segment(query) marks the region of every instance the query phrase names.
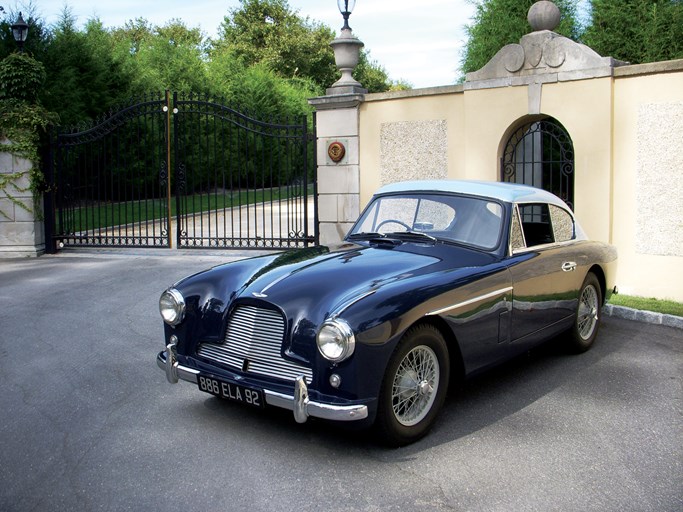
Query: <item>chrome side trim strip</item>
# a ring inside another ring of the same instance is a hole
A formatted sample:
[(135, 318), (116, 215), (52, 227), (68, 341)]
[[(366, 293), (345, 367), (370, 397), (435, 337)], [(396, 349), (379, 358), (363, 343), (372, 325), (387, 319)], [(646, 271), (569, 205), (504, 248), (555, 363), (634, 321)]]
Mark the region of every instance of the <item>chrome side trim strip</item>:
[[(302, 418), (304, 422), (309, 416), (336, 421), (353, 421), (368, 418), (368, 409), (366, 405), (354, 405), (342, 406), (310, 401), (307, 390), (298, 394), (299, 403), (294, 396), (263, 389), (267, 405), (283, 408), (292, 411), (299, 410), (294, 417), (298, 420)], [(178, 364), (171, 349), (171, 358), (167, 357), (167, 351), (160, 352), (157, 356), (157, 366), (164, 371), (170, 366), (177, 383), (178, 379), (197, 384), (198, 371)], [(302, 383), (305, 388), (305, 382)]]
[(334, 310), (330, 316), (330, 318), (334, 318), (338, 317), (347, 309), (356, 303), (373, 294), (378, 290), (374, 289), (363, 293), (357, 296), (352, 298), (339, 306), (336, 310)]
[(437, 315), (460, 308), (495, 297), (509, 292), (513, 290), (513, 287), (507, 287), (479, 296), (473, 298), (447, 307), (436, 310), (431, 311), (426, 315)]
[(292, 273), (291, 272), (284, 275), (283, 275), (271, 282), (260, 291), (262, 292), (256, 292), (255, 291), (254, 296), (261, 298), (263, 298), (267, 297), (267, 296), (266, 292), (272, 287), (283, 280), (289, 277)]

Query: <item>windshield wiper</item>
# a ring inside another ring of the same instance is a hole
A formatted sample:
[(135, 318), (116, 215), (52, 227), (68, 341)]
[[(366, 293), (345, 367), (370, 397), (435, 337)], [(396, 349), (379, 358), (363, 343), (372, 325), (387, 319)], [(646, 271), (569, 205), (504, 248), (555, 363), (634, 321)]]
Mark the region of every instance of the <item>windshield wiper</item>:
[(360, 232), (358, 233), (354, 233), (347, 236), (347, 239), (352, 240), (368, 240), (380, 238), (386, 238), (386, 234), (384, 234), (373, 232)]
[(382, 233), (370, 232), (364, 232), (360, 233), (355, 233), (347, 236), (347, 240), (354, 241), (366, 241), (374, 245), (381, 246), (394, 247), (402, 244), (403, 243), (399, 238)]
[(439, 240), (437, 238), (428, 234), (422, 232), (410, 231), (404, 231), (400, 232), (395, 232), (389, 233), (386, 235), (403, 241), (416, 242), (426, 242), (435, 243)]

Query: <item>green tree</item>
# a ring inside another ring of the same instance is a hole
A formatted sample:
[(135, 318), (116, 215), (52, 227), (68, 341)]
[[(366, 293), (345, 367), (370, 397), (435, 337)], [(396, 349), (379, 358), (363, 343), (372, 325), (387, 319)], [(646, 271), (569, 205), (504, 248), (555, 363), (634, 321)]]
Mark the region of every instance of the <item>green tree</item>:
[(42, 59), (48, 76), (40, 96), (42, 103), (47, 109), (58, 113), (62, 125), (68, 126), (96, 118), (114, 106), (126, 95), (129, 78), (125, 76), (120, 64), (112, 56), (107, 34), (99, 20), (90, 20), (85, 31), (76, 30), (75, 18), (67, 6), (63, 11), (60, 19), (53, 29), (51, 40)]
[[(215, 43), (216, 49), (221, 52), (228, 48), (232, 56), (238, 59), (246, 66), (262, 64), (282, 77), (287, 78), (303, 77), (316, 83), (322, 91), (338, 79), (339, 74), (334, 61), (334, 54), (330, 45), (335, 36), (334, 31), (326, 25), (310, 21), (309, 17), (303, 18), (289, 6), (287, 0), (240, 0), (241, 7), (231, 10), (222, 23), (220, 37)], [(367, 52), (362, 51), (360, 64), (355, 73), (355, 77), (373, 93), (388, 90), (391, 84), (384, 69), (369, 59)]]
[(241, 7), (232, 9), (221, 25), (220, 39), (216, 43), (217, 47), (228, 46), (235, 57), (241, 60), (245, 66), (263, 64), (283, 77), (305, 76), (324, 86), (333, 83), (336, 71), (333, 53), (329, 44), (335, 36), (332, 30), (324, 25), (313, 23), (308, 18), (301, 18), (296, 11), (292, 10), (286, 0), (240, 0)]
[(590, 0), (592, 18), (583, 36), (583, 42), (603, 56), (609, 56), (635, 64), (683, 58), (683, 0), (631, 0), (620, 2), (609, 0)]
[[(476, 10), (472, 24), (465, 26), (468, 39), (461, 63), (463, 74), (475, 71), (482, 68), (504, 45), (518, 43), (522, 36), (531, 32), (527, 19), (529, 8), (534, 4), (536, 0), (468, 0), (476, 4)], [(554, 0), (562, 14), (560, 25), (556, 32), (572, 39), (578, 39), (579, 31), (575, 2), (568, 0)]]
[(207, 40), (199, 28), (189, 28), (180, 20), (174, 19), (161, 26), (153, 26), (143, 19), (139, 18), (111, 31), (115, 48), (114, 55), (123, 61), (126, 74), (131, 77), (131, 88), (135, 94), (142, 94), (149, 91), (166, 89), (180, 91), (208, 92), (206, 77), (205, 61), (208, 45)]
[(86, 23), (84, 38), (88, 54), (92, 57), (94, 81), (92, 85), (93, 92), (96, 96), (98, 102), (105, 108), (110, 108), (125, 101), (131, 94), (132, 77), (130, 70), (125, 69), (125, 59), (115, 52), (115, 48), (111, 31), (105, 28), (99, 18), (92, 18)]
[[(384, 92), (392, 89), (394, 84), (391, 83), (384, 68), (375, 61), (370, 60), (369, 52), (361, 50), (359, 62), (353, 74), (355, 79), (359, 81), (364, 88), (371, 92)], [(336, 74), (338, 79), (339, 73)], [(397, 88), (401, 88), (397, 84)]]

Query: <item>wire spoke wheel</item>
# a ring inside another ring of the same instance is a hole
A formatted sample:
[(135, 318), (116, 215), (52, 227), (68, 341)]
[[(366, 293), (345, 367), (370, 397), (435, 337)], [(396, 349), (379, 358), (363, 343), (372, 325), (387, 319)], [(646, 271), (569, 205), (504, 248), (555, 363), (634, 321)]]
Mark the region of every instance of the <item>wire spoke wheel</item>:
[(423, 345), (414, 348), (403, 358), (395, 375), (392, 388), (392, 405), (395, 417), (399, 423), (405, 426), (412, 426), (422, 421), (431, 409), (438, 391), (440, 372), (438, 359), (434, 351), (428, 347)]
[(425, 435), (433, 425), (444, 402), (450, 377), (450, 363), (448, 347), (442, 333), (434, 326), (429, 324), (415, 325), (407, 331), (397, 345), (387, 365), (379, 394), (376, 424), (376, 431), (383, 443), (393, 446), (401, 446), (415, 441)]
[(585, 340), (589, 339), (592, 335), (598, 322), (599, 299), (597, 291), (593, 286), (589, 285), (584, 288), (581, 295), (579, 304), (577, 324), (577, 330), (580, 337)]
[(587, 274), (578, 296), (578, 303), (576, 311), (576, 315), (573, 326), (568, 332), (568, 348), (574, 352), (579, 353), (586, 351), (593, 345), (599, 329), (602, 303), (602, 292), (600, 283), (593, 272)]

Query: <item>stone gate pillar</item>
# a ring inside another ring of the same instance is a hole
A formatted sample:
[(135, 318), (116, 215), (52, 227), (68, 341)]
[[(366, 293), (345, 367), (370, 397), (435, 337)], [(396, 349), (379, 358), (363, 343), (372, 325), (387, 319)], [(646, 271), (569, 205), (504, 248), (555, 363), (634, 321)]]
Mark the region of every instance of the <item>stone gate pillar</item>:
[(9, 144), (6, 140), (0, 142), (0, 198), (0, 258), (39, 256), (45, 252), (44, 224), (39, 218), (40, 205), (35, 205), (33, 193), (30, 189), (30, 171), (34, 165), (31, 161), (3, 150), (3, 146)]
[(335, 62), (341, 73), (340, 79), (327, 89), (326, 96), (312, 99), (308, 101), (316, 110), (316, 124), (318, 203), (318, 215), (320, 244), (327, 245), (339, 243), (344, 237), (360, 213), (359, 116), (359, 109), (367, 90), (353, 78), (352, 74), (359, 61), (360, 50), (365, 45), (354, 36), (348, 24), (349, 12), (343, 11), (345, 22), (340, 35), (331, 42), (335, 55)]
[(318, 214), (320, 245), (328, 245), (338, 243), (342, 240), (360, 213), (359, 119), (359, 107), (363, 100), (365, 89), (361, 93), (335, 94), (309, 100), (316, 110), (316, 122)]

